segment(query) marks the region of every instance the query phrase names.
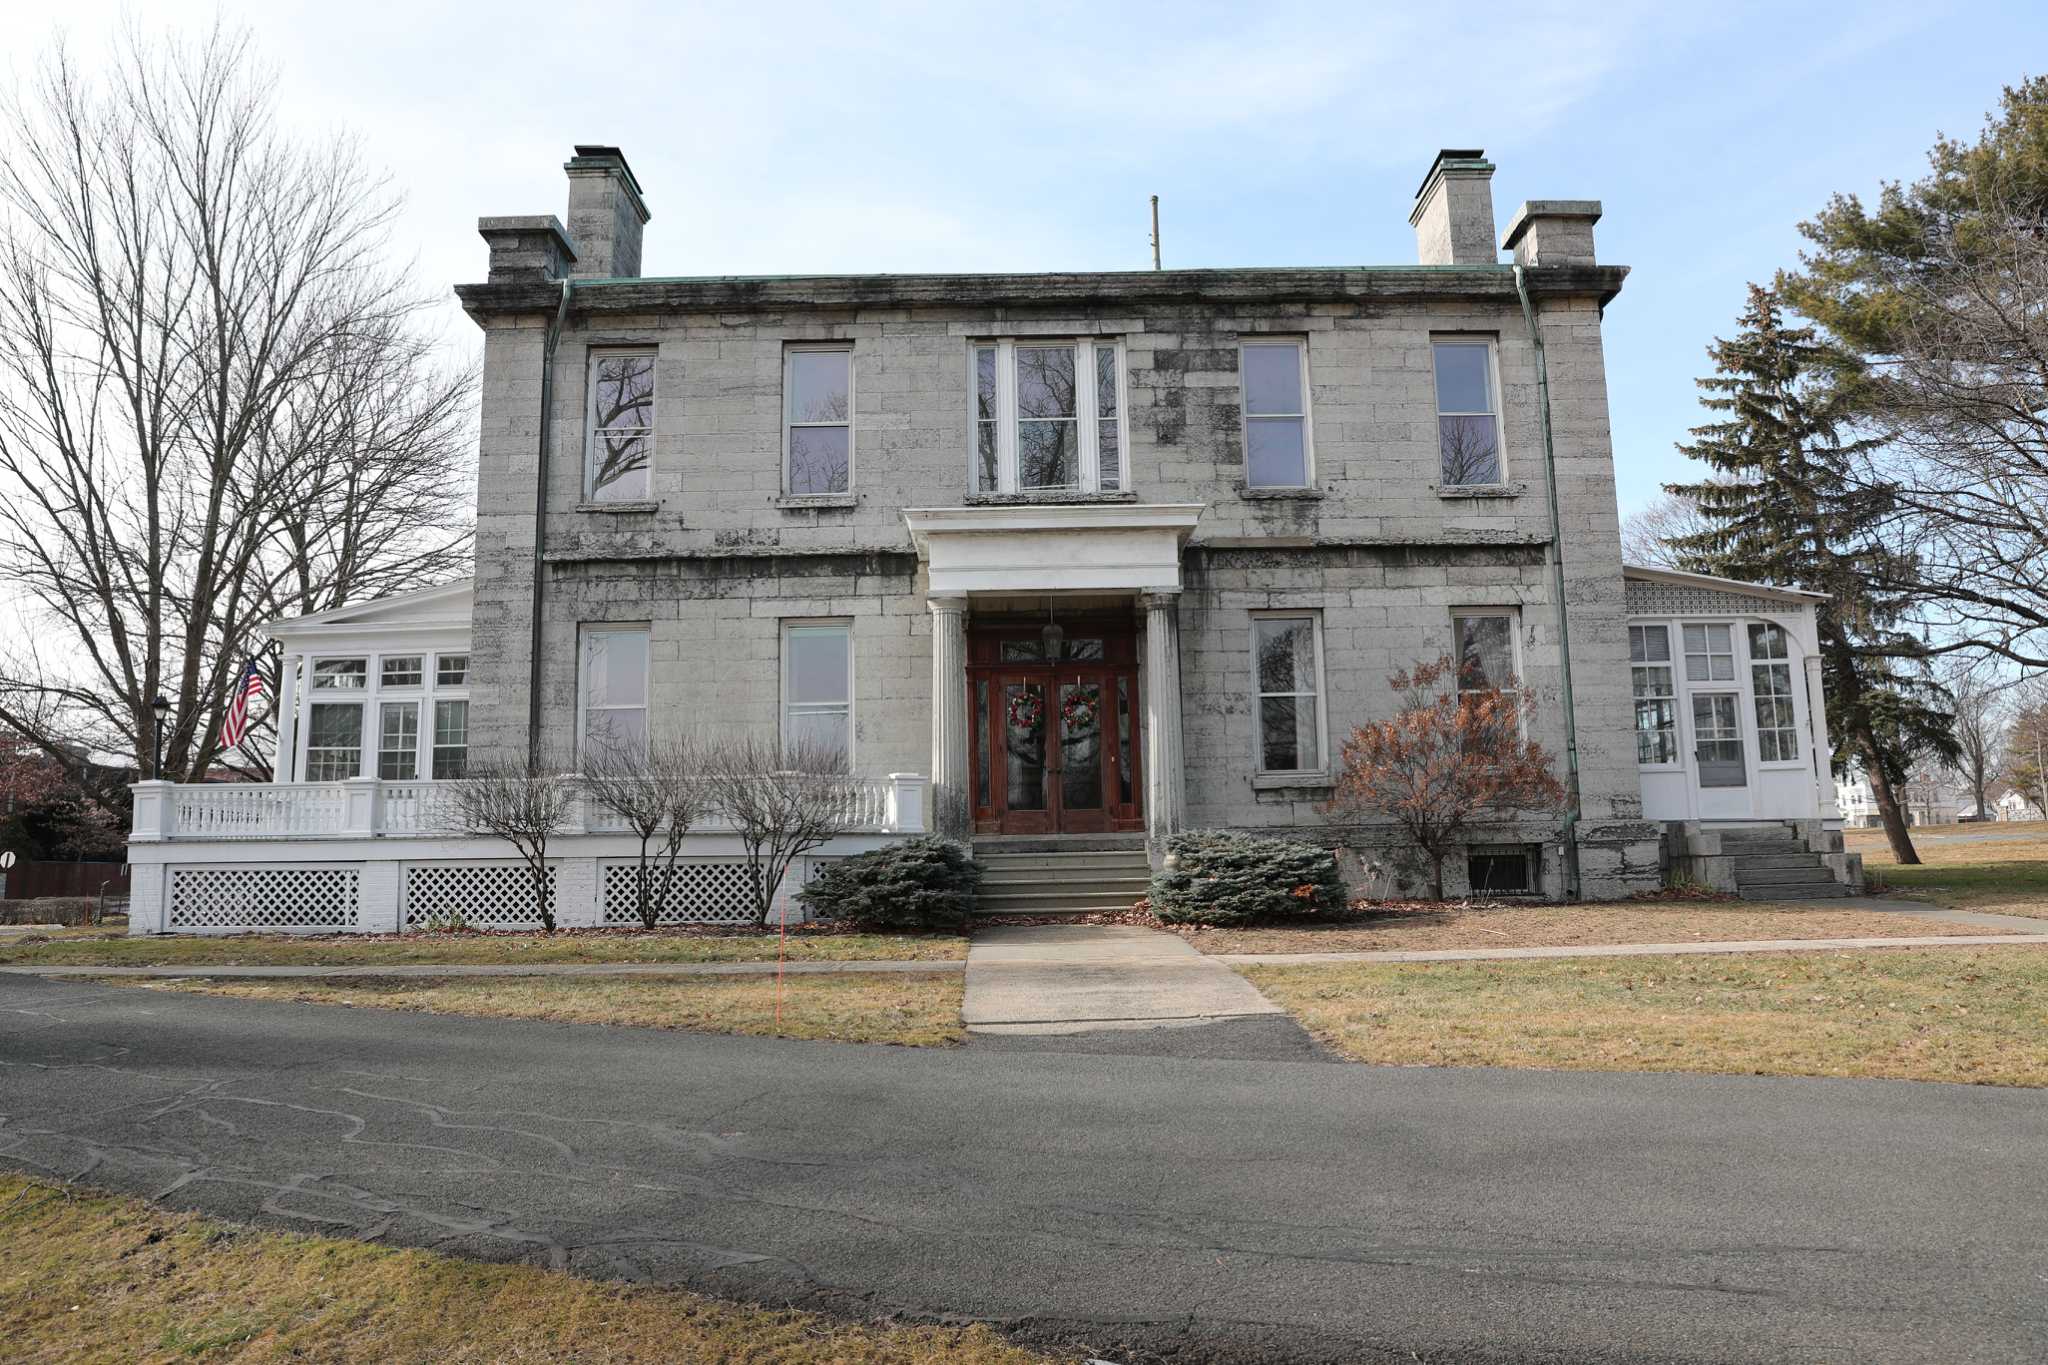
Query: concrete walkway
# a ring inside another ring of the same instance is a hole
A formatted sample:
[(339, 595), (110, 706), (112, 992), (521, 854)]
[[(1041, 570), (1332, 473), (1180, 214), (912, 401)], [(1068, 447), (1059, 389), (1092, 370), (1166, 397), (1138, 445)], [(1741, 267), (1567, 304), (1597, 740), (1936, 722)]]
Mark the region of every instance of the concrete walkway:
[(2048, 934), (1839, 938), (1526, 947), (1487, 949), (1411, 950), (1246, 954), (1217, 954), (1212, 960), (1228, 964), (1397, 963), (1647, 956), (1734, 954), (1877, 948), (2005, 945), (2048, 947)]
[[(632, 977), (769, 975), (779, 970), (775, 962), (711, 962), (705, 963), (395, 964), (340, 966), (286, 965), (163, 965), (141, 966), (41, 965), (0, 965), (0, 973), (51, 978), (199, 978), (294, 979), (505, 977)], [(958, 974), (968, 965), (960, 960), (916, 961), (806, 961), (781, 964), (781, 970), (790, 975), (856, 973)]]
[[(1999, 929), (2015, 933), (2048, 935), (2048, 918), (1949, 909), (1921, 902), (1884, 898), (1873, 898), (1842, 903), (1839, 908), (1894, 913), (1931, 921), (1970, 925), (1988, 929)], [(1819, 902), (1831, 908), (1837, 907), (1835, 902)]]
[(1218, 958), (1203, 955), (1175, 935), (1135, 926), (1099, 925), (1054, 925), (986, 928), (976, 933), (968, 954), (963, 1020), (972, 1032), (1046, 1034), (1171, 1027), (1283, 1013)]

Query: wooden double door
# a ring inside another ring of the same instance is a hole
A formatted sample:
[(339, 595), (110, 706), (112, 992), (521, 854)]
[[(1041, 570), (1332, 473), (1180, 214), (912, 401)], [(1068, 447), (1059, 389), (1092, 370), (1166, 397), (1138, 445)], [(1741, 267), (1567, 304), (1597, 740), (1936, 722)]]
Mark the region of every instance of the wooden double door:
[(975, 832), (1025, 834), (1092, 833), (1142, 830), (1140, 756), (1142, 730), (1134, 627), (1127, 617), (1062, 618), (1064, 634), (1056, 649), (1048, 647), (1042, 625), (970, 625), (968, 636), (969, 788)]

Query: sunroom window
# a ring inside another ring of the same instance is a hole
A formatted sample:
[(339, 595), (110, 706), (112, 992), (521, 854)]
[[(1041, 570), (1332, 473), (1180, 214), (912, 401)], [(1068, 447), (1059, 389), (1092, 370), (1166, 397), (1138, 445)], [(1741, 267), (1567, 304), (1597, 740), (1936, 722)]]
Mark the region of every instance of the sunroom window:
[(970, 350), (971, 483), (976, 493), (1115, 492), (1126, 485), (1123, 367), (1120, 344), (1112, 340), (1033, 340), (978, 342)]

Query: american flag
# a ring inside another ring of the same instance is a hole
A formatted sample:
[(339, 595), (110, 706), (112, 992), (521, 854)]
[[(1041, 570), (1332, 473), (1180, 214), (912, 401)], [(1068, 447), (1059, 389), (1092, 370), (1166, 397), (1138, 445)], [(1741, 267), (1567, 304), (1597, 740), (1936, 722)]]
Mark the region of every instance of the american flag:
[(247, 730), (249, 705), (251, 700), (263, 695), (264, 683), (256, 662), (253, 658), (247, 661), (240, 683), (229, 699), (220, 734), (221, 747), (225, 749), (237, 747), (242, 741)]

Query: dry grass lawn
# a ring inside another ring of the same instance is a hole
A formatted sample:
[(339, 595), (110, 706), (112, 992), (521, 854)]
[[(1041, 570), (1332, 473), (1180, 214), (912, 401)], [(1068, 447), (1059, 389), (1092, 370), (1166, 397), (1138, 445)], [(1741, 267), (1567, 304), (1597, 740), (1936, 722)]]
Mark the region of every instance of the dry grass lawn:
[(428, 1253), (319, 1237), (251, 1230), (187, 1214), (169, 1213), (136, 1199), (63, 1189), (0, 1174), (0, 1340), (11, 1363), (318, 1360), (343, 1365), (443, 1365), (450, 1362), (743, 1362), (754, 1365), (842, 1362), (848, 1365), (1026, 1365), (1051, 1359), (1007, 1344), (987, 1329), (840, 1324), (811, 1314), (757, 1309), (678, 1291), (599, 1283), (529, 1267), (477, 1264)]
[(783, 981), (780, 1025), (776, 1018), (776, 983), (772, 975), (670, 979), (565, 977), (429, 978), (338, 980), (183, 980), (142, 982), (129, 978), (108, 982), (144, 989), (203, 993), (249, 999), (369, 1007), (408, 1011), (784, 1037), (809, 1040), (936, 1046), (957, 1043), (964, 1037), (960, 1015), (964, 981), (957, 975), (838, 973), (788, 976)]
[(1912, 832), (1915, 849), (1923, 861), (1918, 866), (1898, 866), (1881, 830), (1852, 830), (1846, 836), (1848, 850), (1863, 853), (1866, 868), (1892, 892), (1953, 908), (2048, 919), (2048, 823), (1995, 823), (1915, 828)]
[(1381, 1064), (1886, 1078), (2048, 1087), (2048, 946), (1815, 952), (1748, 956), (1243, 967), (1245, 976), (1350, 1059)]
[[(70, 931), (33, 944), (0, 936), (0, 963), (83, 965), (316, 965), (738, 962), (777, 960), (779, 939), (772, 933), (667, 932), (660, 931), (536, 934), (418, 934), (384, 937), (264, 934), (130, 938), (97, 932)], [(791, 961), (960, 960), (966, 956), (966, 938), (954, 935), (791, 932), (786, 943)]]
[(1190, 943), (1208, 954), (1457, 949), (1822, 938), (1979, 934), (1992, 931), (1882, 911), (1780, 907), (1769, 903), (1701, 901), (1571, 905), (1531, 905), (1482, 907), (1434, 906), (1335, 923), (1228, 929), (1183, 930)]

